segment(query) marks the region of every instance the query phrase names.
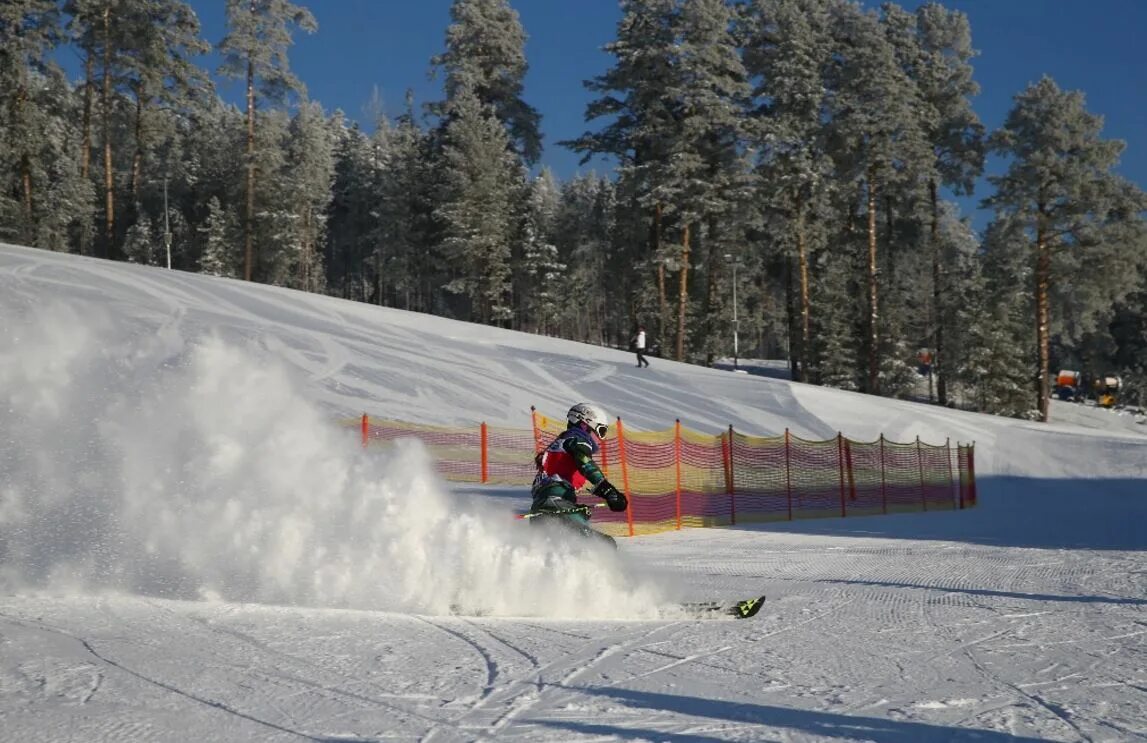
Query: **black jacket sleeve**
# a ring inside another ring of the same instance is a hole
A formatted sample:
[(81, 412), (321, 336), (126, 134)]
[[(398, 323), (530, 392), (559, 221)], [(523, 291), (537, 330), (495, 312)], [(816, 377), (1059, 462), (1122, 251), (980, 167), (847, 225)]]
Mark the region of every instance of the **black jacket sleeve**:
[(601, 471), (592, 458), (592, 448), (590, 444), (571, 435), (563, 441), (562, 445), (564, 450), (572, 456), (580, 472), (591, 485), (595, 486), (605, 479)]

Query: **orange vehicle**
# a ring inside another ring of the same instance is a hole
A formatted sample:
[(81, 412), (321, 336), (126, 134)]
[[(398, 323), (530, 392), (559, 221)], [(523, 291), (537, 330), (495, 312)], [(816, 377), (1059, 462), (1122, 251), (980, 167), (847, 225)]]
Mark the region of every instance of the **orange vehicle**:
[(1054, 394), (1063, 400), (1076, 401), (1081, 400), (1083, 391), (1081, 387), (1082, 376), (1080, 371), (1060, 370), (1057, 376), (1054, 390)]

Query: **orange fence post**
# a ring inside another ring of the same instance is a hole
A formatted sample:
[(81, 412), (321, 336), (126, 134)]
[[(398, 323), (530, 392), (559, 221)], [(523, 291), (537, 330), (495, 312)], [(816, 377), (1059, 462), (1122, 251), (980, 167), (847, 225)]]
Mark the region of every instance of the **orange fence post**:
[(532, 430), (535, 447), (535, 454), (539, 453), (542, 449), (541, 439), (537, 417), (537, 412), (535, 407), (531, 405), (531, 416)]
[(733, 462), (733, 444), (734, 430), (731, 423), (728, 428), (727, 443), (724, 449), (726, 469), (726, 485), (727, 493), (730, 497), (731, 521), (731, 525), (736, 525), (736, 512), (735, 489), (734, 471)]
[[(623, 488), (627, 500), (630, 500), (630, 493), (627, 464), (624, 441), (623, 425), (620, 416), (617, 419), (617, 433), (620, 463), (622, 472)], [(632, 504), (629, 504), (626, 509), (626, 513), (629, 535), (630, 537), (634, 536)]]
[[(949, 480), (950, 486), (956, 490), (956, 497), (953, 501), (960, 501), (959, 490), (954, 479), (952, 465), (952, 453), (950, 445), (950, 437), (946, 439), (945, 445), (947, 466), (948, 464)], [(962, 508), (962, 502), (960, 502), (958, 507)]]
[(488, 440), (487, 423), (483, 421), (480, 426), (480, 440), (481, 462), (480, 466), (481, 478), (481, 483), (485, 484), (488, 480)]
[(361, 419), (361, 443), (363, 448), (367, 448), (369, 437), (369, 422), (368, 415), (364, 412)]
[(785, 428), (785, 455), (786, 477), (786, 487), (788, 514), (788, 521), (793, 521), (792, 500), (791, 471), (791, 456), (790, 451), (791, 445), (790, 440), (791, 438), (789, 429)]
[(924, 475), (922, 465), (921, 443), (919, 434), (916, 439), (916, 443), (918, 466), (920, 477), (921, 490), (923, 510), (927, 512), (927, 504)]
[(843, 442), (843, 437), (842, 432), (838, 432), (838, 460), (839, 468), (841, 516), (846, 518), (845, 486), (844, 483), (844, 467)]
[(675, 435), (674, 439), (675, 449), (676, 485), (675, 493), (676, 495), (676, 529), (680, 531), (682, 522), (681, 505), (681, 463), (682, 465), (681, 423), (679, 417), (675, 424)]
[(856, 487), (854, 474), (851, 454), (850, 439), (844, 438), (844, 451), (846, 463), (849, 488), (849, 499), (855, 501), (857, 497), (856, 492)]
[(969, 491), (969, 499), (974, 507), (977, 503), (977, 494), (975, 478), (974, 459), (974, 441), (968, 446), (967, 465), (968, 469), (970, 486)]
[(883, 433), (880, 436), (881, 479), (882, 510), (885, 515), (887, 514), (887, 493), (886, 486), (885, 463), (885, 439)]

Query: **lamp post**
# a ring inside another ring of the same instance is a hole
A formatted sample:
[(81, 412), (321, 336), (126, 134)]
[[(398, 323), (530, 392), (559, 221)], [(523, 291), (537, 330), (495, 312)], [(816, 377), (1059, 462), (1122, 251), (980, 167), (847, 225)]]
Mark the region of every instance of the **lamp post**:
[(734, 370), (739, 369), (738, 362), (739, 353), (738, 334), (739, 327), (738, 316), (737, 289), (737, 268), (740, 263), (739, 257), (735, 257), (731, 254), (725, 254), (725, 260), (732, 262), (733, 274), (733, 319), (734, 327), (733, 331), (734, 361)]

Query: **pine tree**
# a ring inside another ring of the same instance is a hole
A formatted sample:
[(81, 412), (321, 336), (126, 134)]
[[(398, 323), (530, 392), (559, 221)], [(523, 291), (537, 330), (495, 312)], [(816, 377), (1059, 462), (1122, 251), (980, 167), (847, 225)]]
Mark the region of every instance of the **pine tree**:
[[(380, 285), (388, 286), (394, 297), (394, 305), (410, 310), (431, 311), (436, 276), (443, 266), (431, 267), (432, 228), (436, 181), (430, 170), (435, 167), (430, 136), (418, 127), (413, 112), (413, 100), (408, 92), (406, 112), (398, 118), (386, 141), (386, 168), (380, 184), (379, 223), (376, 253)], [(386, 279), (383, 283), (383, 260), (384, 254)]]
[(322, 257), (326, 236), (327, 210), (331, 202), (334, 179), (334, 156), (331, 130), (318, 104), (304, 103), (291, 120), (286, 141), (285, 165), (278, 180), (287, 200), (285, 204), (291, 215), (286, 234), (279, 247), (291, 275), (283, 280), (286, 285), (306, 291), (320, 292), (325, 285)]
[(138, 55), (136, 40), (141, 18), (146, 18), (145, 0), (66, 0), (65, 11), (71, 16), (70, 27), (73, 37), (85, 55), (87, 86), (85, 94), (83, 147), (83, 170), (87, 173), (89, 165), (87, 149), (93, 139), (91, 125), (94, 91), (98, 87), (99, 134), (102, 170), (103, 212), (103, 228), (100, 252), (103, 257), (119, 258), (121, 253), (117, 240), (124, 232), (118, 219), (122, 204), (117, 198), (118, 157), (123, 157), (119, 145), (124, 140), (119, 130), (124, 104), (121, 94)]
[(317, 23), (309, 11), (286, 0), (227, 0), (228, 34), (218, 46), (224, 60), (218, 72), (225, 77), (246, 79), (247, 138), (246, 155), (246, 209), (244, 215), (244, 280), (253, 280), (256, 261), (255, 248), (255, 223), (257, 177), (256, 124), (256, 87), (263, 98), (271, 102), (281, 102), (289, 92), (305, 93), (305, 86), (288, 70), (287, 49), (292, 42), (291, 32), (294, 27), (309, 32), (317, 31)]
[(860, 313), (857, 297), (861, 296), (856, 281), (858, 262), (846, 252), (833, 253), (825, 252), (820, 254), (813, 289), (822, 300), (821, 311), (812, 319), (813, 339), (810, 364), (813, 382), (846, 390), (859, 390), (860, 386), (858, 370), (862, 368), (857, 350), (855, 322)]
[[(698, 269), (704, 281), (700, 299), (701, 321), (695, 327), (699, 350), (705, 352), (708, 364), (723, 344), (715, 342), (731, 324), (720, 317), (725, 303), (717, 296), (718, 280), (732, 281), (725, 253), (742, 248), (749, 191), (748, 168), (743, 146), (745, 114), (751, 90), (733, 32), (733, 13), (723, 0), (684, 0), (678, 20), (678, 89), (667, 86), (666, 93), (679, 101), (678, 135), (671, 144), (666, 183), (653, 193), (656, 201), (673, 206), (682, 226), (695, 225), (694, 235), (703, 251)], [(691, 258), (687, 252), (682, 255), (678, 318), (677, 359), (685, 359), (687, 287), (685, 278)], [(682, 248), (688, 252), (690, 245), (686, 238)]]
[(1030, 261), (1026, 257), (1027, 247), (1021, 226), (1015, 220), (999, 219), (989, 226), (983, 245), (983, 252), (957, 263), (963, 279), (962, 298), (956, 310), (956, 326), (961, 329), (962, 342), (954, 348), (952, 357), (954, 378), (973, 391), (974, 406), (981, 411), (1013, 417), (1026, 417), (1031, 409), (1031, 392), (1035, 369), (1034, 345), (1030, 342), (1029, 325), (1031, 298), (1029, 294), (1015, 291), (1015, 287), (1027, 284), (1031, 279)]
[(36, 233), (38, 192), (34, 175), (40, 150), (44, 148), (44, 130), (48, 116), (41, 96), (37, 95), (33, 81), (49, 75), (48, 55), (59, 40), (59, 21), (56, 3), (46, 0), (11, 0), (0, 5), (0, 89), (3, 102), (0, 109), (0, 164), (4, 171), (0, 196), (0, 217), (19, 240), (32, 244)]
[[(1138, 255), (1130, 247), (1142, 244), (1143, 210), (1147, 208), (1147, 195), (1112, 172), (1124, 143), (1100, 138), (1102, 119), (1085, 111), (1082, 93), (1063, 91), (1047, 76), (1018, 95), (1002, 130), (992, 136), (993, 149), (1011, 161), (1005, 174), (988, 179), (998, 189), (985, 203), (1021, 226), (1033, 249), (1037, 363), (1037, 406), (1041, 420), (1048, 421), (1050, 388), (1050, 345), (1053, 316), (1076, 312), (1085, 328), (1096, 304), (1109, 306), (1134, 288)], [(1096, 265), (1104, 266), (1102, 273), (1085, 269)]]
[(94, 190), (91, 183), (81, 175), (79, 164), (74, 156), (74, 144), (80, 134), (76, 126), (79, 102), (62, 74), (53, 69), (39, 84), (33, 97), (43, 114), (37, 133), (38, 152), (32, 163), (32, 179), (36, 189), (33, 246), (60, 252), (72, 251), (73, 243), (89, 237), (93, 223)]
[(497, 119), (505, 126), (517, 152), (527, 164), (535, 164), (541, 153), (540, 114), (522, 99), (524, 80), (528, 67), (524, 51), (526, 36), (517, 13), (506, 0), (454, 0), (450, 12), (452, 22), (446, 33), (446, 50), (431, 61), (435, 67), (444, 70), (446, 101), (431, 108), (440, 116), (449, 110), (450, 104), (465, 88), (483, 104), (491, 106)]
[(442, 192), (437, 202), (436, 217), (442, 226), (442, 249), (454, 271), (454, 277), (446, 289), (469, 298), (469, 315), (481, 323), (502, 322), (511, 319), (510, 246), (513, 229), (515, 194), (523, 175), (509, 146), (508, 136), (491, 107), (481, 103), (476, 96), (463, 89), (454, 97), (445, 131), (442, 155)]
[(184, 108), (193, 96), (198, 96), (211, 89), (206, 74), (193, 63), (193, 58), (208, 52), (211, 46), (201, 39), (199, 22), (194, 12), (186, 3), (175, 0), (145, 0), (133, 7), (124, 22), (129, 26), (126, 84), (134, 99), (134, 149), (131, 168), (130, 190), (135, 203), (141, 202), (144, 160), (154, 147), (157, 123), (152, 121), (160, 115), (158, 109), (175, 110)]
[[(252, 243), (257, 247), (253, 272), (259, 281), (278, 286), (292, 286), (292, 271), (298, 256), (297, 245), (294, 241), (297, 235), (296, 225), (297, 219), (290, 180), (286, 178), (291, 118), (284, 109), (270, 109), (261, 115), (252, 150), (255, 154), (254, 171), (265, 176), (260, 180), (253, 201)], [(240, 276), (246, 280), (246, 256), (244, 243), (244, 271)], [(244, 189), (244, 202), (248, 192)]]
[(892, 6), (885, 6), (884, 17), (906, 73), (918, 87), (923, 105), (918, 114), (934, 156), (933, 166), (927, 176), (931, 212), (929, 232), (932, 296), (929, 334), (934, 348), (933, 372), (937, 379), (937, 393), (940, 404), (947, 404), (947, 386), (945, 368), (945, 336), (949, 325), (943, 321), (941, 309), (946, 291), (940, 231), (941, 212), (939, 186), (947, 186), (960, 196), (970, 194), (984, 166), (984, 128), (972, 107), (971, 100), (980, 90), (974, 81), (971, 60), (976, 54), (971, 45), (971, 29), (965, 14), (932, 2), (919, 7), (913, 17)]
[(126, 258), (129, 262), (145, 265), (154, 265), (157, 242), (150, 219), (144, 213), (127, 231), (124, 242), (123, 251)]
[(768, 243), (781, 249), (787, 261), (795, 261), (796, 282), (799, 288), (799, 322), (790, 317), (790, 327), (797, 327), (789, 341), (795, 380), (809, 381), (813, 302), (810, 290), (810, 254), (823, 246), (833, 187), (832, 164), (827, 152), (825, 120), (829, 106), (825, 72), (831, 61), (832, 45), (824, 0), (757, 0), (748, 21), (745, 63), (748, 71), (759, 83), (753, 94), (759, 104), (748, 139), (759, 152), (757, 167), (758, 188), (781, 229), (770, 231)]
[(896, 57), (896, 48), (886, 35), (877, 16), (851, 4), (833, 3), (834, 58), (838, 61), (828, 76), (834, 92), (829, 136), (839, 178), (846, 183), (864, 186), (863, 211), (867, 220), (867, 311), (865, 341), (867, 364), (864, 391), (878, 394), (882, 327), (879, 296), (878, 229), (878, 212), (884, 200), (886, 216), (890, 216), (885, 190), (891, 191), (893, 187), (910, 188), (930, 164), (931, 157), (920, 122), (912, 113), (921, 106), (919, 91), (904, 72)]
[[(334, 174), (328, 224), (328, 246), (326, 269), (328, 290), (344, 298), (381, 303), (381, 270), (372, 282), (370, 275), (371, 255), (379, 228), (378, 201), (380, 197), (380, 181), (385, 164), (383, 154), (377, 151), (372, 140), (356, 124), (348, 125), (341, 112), (336, 112), (332, 122)], [(386, 120), (380, 119), (378, 129), (385, 138)]]
[(523, 327), (532, 328), (535, 332), (548, 333), (557, 320), (563, 296), (563, 277), (566, 266), (561, 263), (555, 243), (556, 223), (561, 196), (556, 179), (548, 168), (544, 168), (539, 176), (529, 186), (528, 210), (524, 219), (523, 271), (526, 281), (520, 303), (523, 313)]
[(200, 271), (205, 274), (222, 277), (235, 278), (237, 274), (236, 267), (238, 263), (235, 248), (237, 236), (232, 216), (222, 206), (218, 198), (213, 196), (209, 201), (207, 207), (207, 215), (202, 225), (197, 228), (202, 244), (200, 266)]
[[(680, 105), (666, 90), (681, 90), (677, 81), (677, 0), (622, 0), (616, 39), (604, 47), (615, 59), (613, 66), (603, 74), (585, 83), (586, 88), (599, 96), (587, 105), (585, 121), (607, 120), (606, 126), (595, 132), (589, 132), (561, 144), (583, 155), (583, 164), (595, 155), (606, 155), (617, 160), (618, 219), (613, 236), (621, 241), (617, 272), (612, 275), (612, 286), (630, 301), (631, 314), (648, 311), (650, 290), (657, 292), (658, 335), (664, 338), (669, 328), (666, 272), (679, 268), (679, 248), (662, 245), (664, 204), (658, 202), (657, 193), (667, 180), (669, 145), (676, 137)], [(649, 268), (654, 269), (658, 285), (650, 287)]]
[(614, 285), (606, 278), (613, 273), (608, 269), (614, 259), (613, 243), (616, 202), (613, 182), (591, 173), (574, 177), (562, 186), (561, 199), (555, 219), (554, 241), (558, 259), (565, 268), (561, 283), (562, 295), (558, 310), (560, 332), (563, 336), (588, 343), (604, 343), (608, 323), (607, 312), (620, 304), (612, 300), (608, 287)]

